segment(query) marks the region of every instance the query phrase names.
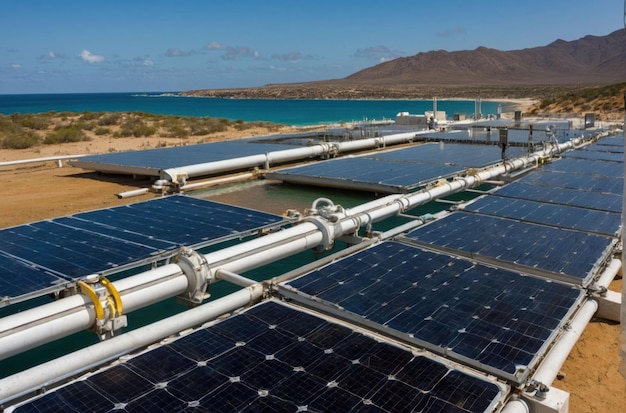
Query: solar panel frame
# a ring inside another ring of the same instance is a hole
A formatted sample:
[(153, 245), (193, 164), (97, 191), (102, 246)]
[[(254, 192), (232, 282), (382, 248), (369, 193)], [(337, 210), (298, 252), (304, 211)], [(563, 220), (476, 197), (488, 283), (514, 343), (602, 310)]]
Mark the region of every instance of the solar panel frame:
[(522, 178), (518, 182), (553, 188), (556, 187), (585, 190), (589, 191), (622, 195), (623, 191), (623, 177), (600, 176), (571, 173), (566, 173), (544, 170), (537, 170), (532, 173)]
[(559, 228), (566, 228), (614, 237), (619, 236), (621, 225), (621, 214), (613, 212), (602, 211), (565, 205), (550, 204), (531, 200), (525, 200), (488, 195), (477, 198), (459, 208), (464, 211), (508, 218), (533, 223), (553, 226)]
[[(26, 282), (23, 289), (16, 288), (17, 281), (8, 281), (10, 273), (4, 273), (0, 291), (0, 307), (68, 288), (79, 280), (94, 274), (107, 276), (144, 265), (165, 262), (177, 254), (181, 246), (198, 249), (234, 239), (247, 237), (265, 229), (282, 226), (290, 221), (286, 218), (259, 211), (181, 195), (174, 195), (128, 205), (112, 207), (8, 228), (0, 229), (0, 252), (5, 260), (16, 260), (19, 264), (14, 265), (35, 276), (48, 278), (49, 282), (39, 290), (26, 289)], [(19, 295), (7, 295), (9, 287)], [(10, 268), (6, 262), (3, 268)]]
[[(378, 411), (403, 412), (417, 408), (432, 412), (444, 410), (464, 412), (492, 411), (501, 404), (510, 390), (509, 386), (436, 356), (423, 353), (415, 355), (409, 349), (372, 335), (356, 327), (349, 328), (338, 321), (305, 309), (271, 299), (256, 305), (226, 319), (212, 322), (203, 328), (121, 360), (59, 388), (15, 405), (15, 412), (37, 411), (45, 406), (53, 406), (60, 411), (78, 407), (83, 411), (92, 411), (96, 408), (106, 411), (121, 408), (155, 411), (178, 411), (211, 409), (215, 411), (300, 411), (306, 406), (313, 411), (350, 411), (355, 408)], [(246, 336), (245, 332), (251, 321), (261, 326), (262, 333), (254, 337)], [(324, 343), (310, 341), (317, 337), (322, 339), (321, 330), (334, 332), (324, 337)], [(210, 344), (217, 342), (223, 342), (216, 351)], [(287, 337), (286, 341), (273, 341), (276, 336)], [(301, 329), (302, 324), (312, 326), (312, 330)], [(220, 332), (212, 330), (221, 324)], [(221, 336), (230, 330), (230, 337)], [(312, 358), (302, 358), (311, 352)], [(244, 326), (237, 325), (244, 319)]]
[(463, 171), (463, 167), (439, 164), (417, 164), (402, 162), (390, 162), (362, 157), (345, 157), (272, 172), (266, 174), (267, 178), (302, 184), (386, 193), (405, 193), (415, 189), (435, 180), (448, 178)]
[(109, 171), (150, 176), (160, 176), (160, 171), (164, 169), (175, 168), (216, 161), (226, 160), (238, 157), (260, 154), (264, 154), (268, 152), (292, 149), (293, 146), (277, 144), (261, 143), (255, 143), (251, 141), (228, 141), (164, 148), (159, 148), (139, 151), (110, 153), (83, 157), (69, 162), (74, 166), (92, 170)]
[(474, 214), (462, 211), (456, 211), (442, 218), (420, 227), (402, 236), (402, 240), (422, 247), (465, 257), (492, 265), (502, 266), (526, 273), (565, 282), (586, 286), (602, 265), (609, 258), (617, 240), (611, 237), (568, 229), (558, 228), (493, 216)]
[(580, 189), (552, 187), (548, 191), (544, 186), (534, 185), (521, 181), (516, 181), (503, 186), (495, 191), (491, 194), (503, 197), (532, 200), (560, 205), (569, 205), (573, 206), (617, 213), (621, 213), (623, 199), (621, 195), (595, 192)]
[(595, 160), (570, 157), (564, 157), (564, 158), (556, 161), (544, 166), (542, 169), (548, 171), (556, 172), (573, 173), (588, 175), (597, 175), (615, 177), (622, 177), (624, 173), (624, 167), (623, 162), (618, 162)]
[[(524, 382), (584, 299), (584, 292), (573, 286), (473, 263), (399, 242), (387, 241), (278, 285), (279, 291), (285, 297), (418, 347), (428, 350), (518, 384)], [(333, 287), (319, 289), (314, 280), (325, 277), (335, 280)], [(494, 346), (500, 346), (509, 352), (509, 357), (503, 359), (488, 351)], [(529, 349), (528, 354), (521, 350), (525, 346)], [(363, 297), (370, 299), (366, 304), (362, 302)]]

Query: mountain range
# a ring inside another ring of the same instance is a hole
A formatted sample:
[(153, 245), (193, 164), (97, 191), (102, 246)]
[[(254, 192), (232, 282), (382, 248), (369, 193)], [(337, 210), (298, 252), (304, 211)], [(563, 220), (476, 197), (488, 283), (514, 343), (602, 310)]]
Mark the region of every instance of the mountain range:
[(271, 84), (261, 87), (251, 88), (200, 90), (186, 91), (182, 95), (240, 98), (372, 99), (385, 98), (390, 99), (444, 97), (537, 97), (550, 96), (566, 89), (572, 90), (593, 86), (609, 85), (626, 81), (626, 29), (621, 29), (604, 36), (588, 36), (572, 41), (557, 40), (545, 46), (516, 50), (504, 51), (483, 47), (471, 50), (449, 52), (442, 50), (419, 53), (413, 56), (398, 58), (360, 71), (341, 79), (296, 83)]
[(572, 41), (557, 40), (545, 46), (509, 51), (504, 51), (483, 47), (471, 50), (449, 52), (442, 50), (419, 53), (413, 56), (399, 58), (362, 70), (341, 80), (350, 83), (390, 84), (406, 83), (411, 84), (464, 85), (545, 85), (572, 84), (608, 84), (626, 81), (626, 29), (622, 29), (605, 36), (588, 36)]

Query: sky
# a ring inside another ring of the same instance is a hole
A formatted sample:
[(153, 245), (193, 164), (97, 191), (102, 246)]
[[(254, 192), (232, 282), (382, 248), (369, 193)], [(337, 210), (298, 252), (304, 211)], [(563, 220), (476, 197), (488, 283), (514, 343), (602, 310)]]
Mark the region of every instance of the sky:
[(624, 0), (434, 0), (430, 1), (410, 0), (379, 1), (367, 0), (289, 0), (180, 0), (176, 1), (100, 0), (0, 0), (0, 94), (52, 93), (171, 92), (187, 90), (256, 87), (268, 84), (338, 79), (389, 60), (435, 50), (471, 50), (481, 46), (502, 50), (514, 50), (546, 45), (558, 39), (573, 41), (588, 35), (603, 36), (623, 27)]

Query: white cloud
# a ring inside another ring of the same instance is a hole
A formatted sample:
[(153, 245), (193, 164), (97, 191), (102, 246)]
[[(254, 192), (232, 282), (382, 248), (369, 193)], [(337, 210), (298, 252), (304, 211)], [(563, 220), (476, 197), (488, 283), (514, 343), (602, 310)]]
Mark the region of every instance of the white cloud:
[(193, 53), (191, 52), (186, 52), (181, 50), (177, 48), (170, 48), (165, 52), (165, 56), (170, 57), (184, 57), (189, 56)]
[(105, 60), (104, 56), (95, 55), (85, 49), (84, 48), (80, 54), (81, 59), (89, 63), (100, 63), (104, 61)]
[(20, 64), (12, 64), (11, 67), (13, 69), (21, 69), (22, 67), (22, 65)]
[(207, 50), (223, 50), (227, 48), (227, 46), (220, 44), (222, 43), (216, 42), (212, 42), (203, 47)]
[(151, 67), (154, 66), (154, 62), (150, 59), (145, 59), (143, 62), (143, 66)]

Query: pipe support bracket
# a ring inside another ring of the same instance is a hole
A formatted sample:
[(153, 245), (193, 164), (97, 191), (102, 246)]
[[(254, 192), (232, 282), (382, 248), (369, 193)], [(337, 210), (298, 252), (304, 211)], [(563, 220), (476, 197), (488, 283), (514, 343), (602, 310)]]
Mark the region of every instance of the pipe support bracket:
[(211, 274), (207, 260), (204, 256), (189, 248), (183, 247), (173, 261), (181, 268), (188, 280), (188, 289), (176, 299), (190, 307), (194, 307), (202, 303), (204, 299), (209, 298), (208, 290), (208, 286), (210, 282)]

